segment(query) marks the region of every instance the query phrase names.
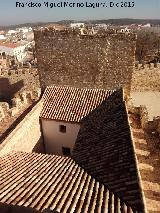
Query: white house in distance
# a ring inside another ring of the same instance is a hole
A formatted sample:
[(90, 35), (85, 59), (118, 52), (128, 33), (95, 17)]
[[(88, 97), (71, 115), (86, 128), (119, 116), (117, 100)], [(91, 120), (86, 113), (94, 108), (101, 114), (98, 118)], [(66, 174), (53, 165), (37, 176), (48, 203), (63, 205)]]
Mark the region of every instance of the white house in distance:
[(3, 35), (0, 34), (0, 40), (6, 40), (7, 38)]
[(24, 45), (15, 44), (13, 43), (3, 42), (1, 43), (0, 44), (0, 52), (1, 54), (4, 53), (9, 56), (13, 56), (20, 62), (22, 62), (25, 56), (26, 56), (25, 47)]
[(7, 34), (10, 35), (17, 33), (17, 31), (15, 30), (9, 30)]
[(79, 28), (83, 27), (84, 29), (85, 25), (84, 23), (71, 23), (70, 26), (72, 28)]
[(86, 116), (104, 101), (113, 91), (109, 91), (102, 89), (94, 89), (78, 88), (66, 86), (50, 86), (46, 88), (43, 97), (43, 107), (40, 116), (40, 121), (43, 138), (44, 142), (45, 150), (47, 154), (70, 155), (72, 152), (80, 127), (80, 123), (82, 119)]

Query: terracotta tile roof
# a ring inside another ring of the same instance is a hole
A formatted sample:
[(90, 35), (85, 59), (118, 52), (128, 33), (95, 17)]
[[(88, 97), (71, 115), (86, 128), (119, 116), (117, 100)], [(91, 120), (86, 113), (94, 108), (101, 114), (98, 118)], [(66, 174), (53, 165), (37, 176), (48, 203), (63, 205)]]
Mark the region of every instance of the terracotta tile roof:
[(114, 92), (110, 90), (98, 89), (96, 89), (78, 88), (66, 86), (50, 86), (46, 88), (46, 89), (43, 96), (44, 102), (43, 108), (41, 112), (40, 117), (49, 119), (60, 120), (65, 121), (78, 122), (92, 111)]
[(55, 209), (60, 212), (91, 213), (111, 212), (111, 208), (115, 212), (129, 212), (129, 206), (127, 211), (127, 206), (108, 190), (105, 186), (98, 182), (80, 167), (75, 161), (68, 157), (30, 153), (14, 152), (0, 158), (0, 202), (8, 204), (28, 207), (42, 211), (47, 208)]
[(137, 172), (138, 170), (134, 154), (133, 144), (131, 136), (130, 127), (128, 121), (128, 116), (125, 103), (123, 100), (123, 91), (119, 90), (114, 93), (88, 116), (82, 120), (81, 125), (73, 150), (72, 155), (73, 159), (87, 171), (91, 175), (108, 187), (120, 197), (143, 213), (144, 205), (142, 198), (142, 193), (141, 188), (139, 184), (139, 177)]
[(0, 43), (0, 46), (2, 46), (10, 48), (16, 48), (22, 45), (11, 43)]
[(35, 210), (31, 208), (20, 206), (7, 204), (5, 203), (0, 203), (0, 213), (39, 213), (40, 211)]

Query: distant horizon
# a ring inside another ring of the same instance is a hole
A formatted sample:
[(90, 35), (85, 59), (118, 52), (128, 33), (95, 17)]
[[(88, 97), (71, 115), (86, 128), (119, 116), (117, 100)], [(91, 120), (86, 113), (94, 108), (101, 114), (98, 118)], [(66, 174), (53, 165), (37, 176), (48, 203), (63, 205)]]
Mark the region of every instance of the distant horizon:
[[(94, 20), (122, 19), (132, 19), (155, 20), (160, 20), (160, 0), (129, 0), (125, 1), (121, 0), (70, 0), (35, 0), (31, 1), (25, 0), (0, 0), (0, 26), (4, 26), (17, 25), (28, 23), (47, 22), (57, 22), (63, 20), (87, 21)], [(69, 4), (84, 4), (84, 7), (79, 7), (75, 6), (74, 8), (69, 6), (56, 7), (52, 5), (54, 4), (58, 5), (60, 2), (64, 4), (64, 3)], [(101, 4), (105, 4), (105, 7), (101, 6), (99, 7), (91, 8), (86, 5), (91, 4)], [(28, 5), (32, 3), (40, 4), (40, 7), (31, 7)], [(127, 5), (121, 7), (121, 2), (127, 2)], [(119, 5), (116, 8), (116, 2)], [(24, 4), (24, 7), (21, 5)]]
[(160, 18), (155, 19), (153, 18), (149, 19), (149, 18), (144, 19), (142, 18), (110, 18), (106, 19), (102, 18), (104, 19), (90, 19), (82, 20), (68, 19), (53, 21), (42, 21), (44, 20), (40, 21), (26, 22), (17, 23), (13, 24), (0, 25), (0, 27), (4, 27), (15, 26), (19, 25), (32, 24), (45, 23), (43, 24), (48, 23), (52, 23), (56, 22), (55, 23), (68, 21), (69, 23), (69, 21), (80, 22), (98, 21), (102, 21), (115, 20), (131, 20), (146, 21), (160, 21)]

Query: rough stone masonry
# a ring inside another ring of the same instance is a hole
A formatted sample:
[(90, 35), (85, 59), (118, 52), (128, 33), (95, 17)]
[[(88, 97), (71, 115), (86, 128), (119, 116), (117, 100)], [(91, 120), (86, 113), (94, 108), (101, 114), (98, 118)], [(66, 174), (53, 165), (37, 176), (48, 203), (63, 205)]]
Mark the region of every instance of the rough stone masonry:
[(136, 34), (110, 34), (105, 31), (101, 31), (93, 35), (81, 35), (79, 30), (64, 29), (62, 30), (56, 30), (52, 28), (35, 29), (34, 31), (39, 72), (42, 91), (49, 85), (66, 85), (80, 87), (96, 88), (113, 89), (121, 87), (130, 88), (131, 79), (135, 64), (135, 57)]

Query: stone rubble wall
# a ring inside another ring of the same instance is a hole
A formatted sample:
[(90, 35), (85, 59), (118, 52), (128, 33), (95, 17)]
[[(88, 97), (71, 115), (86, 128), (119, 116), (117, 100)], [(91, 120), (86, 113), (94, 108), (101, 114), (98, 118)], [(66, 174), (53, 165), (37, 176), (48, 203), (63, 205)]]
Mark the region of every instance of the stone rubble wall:
[(39, 118), (40, 112), (42, 108), (42, 103), (40, 100), (25, 117), (12, 131), (9, 135), (0, 145), (0, 156), (4, 155), (10, 152), (14, 151), (33, 152), (44, 153), (43, 140), (42, 140), (40, 124), (39, 123)]
[(80, 32), (73, 30), (67, 30), (57, 31), (47, 27), (46, 29), (34, 31), (38, 65), (38, 69), (40, 77), (40, 83), (43, 92), (47, 85), (67, 85), (79, 87), (114, 89), (122, 86), (130, 88), (131, 79), (135, 64), (135, 55), (136, 35), (132, 34), (127, 35), (123, 34), (108, 34), (104, 31), (94, 35), (80, 35)]
[(0, 83), (1, 81), (0, 90), (0, 94), (1, 96), (5, 96), (8, 98), (12, 98), (13, 92), (14, 90), (16, 94), (16, 92), (30, 90), (35, 90), (38, 88), (40, 88), (39, 77), (37, 69), (35, 68), (27, 69), (29, 68), (22, 68), (24, 69), (10, 70), (4, 69), (0, 70)]
[(149, 64), (151, 65), (145, 64), (146, 65), (139, 64), (135, 66), (135, 69), (133, 73), (131, 87), (131, 91), (137, 91), (141, 92), (146, 91), (160, 91), (160, 65), (159, 63), (157, 64)]
[(26, 91), (21, 93), (16, 97), (12, 99), (12, 108), (10, 108), (9, 104), (5, 102), (0, 102), (0, 121), (4, 121), (2, 120), (9, 116), (11, 116), (12, 117), (20, 113), (26, 104), (26, 106), (31, 104), (39, 99), (41, 95), (41, 89), (38, 89), (34, 91)]
[(140, 116), (141, 124), (142, 128), (148, 132), (152, 133), (155, 132), (153, 133), (158, 133), (160, 137), (160, 116), (154, 117), (153, 120), (149, 120), (148, 116), (148, 112), (146, 106), (140, 106)]
[(160, 116), (155, 117), (151, 120), (149, 119), (147, 107), (144, 105), (138, 106), (140, 107), (136, 107), (130, 102), (128, 102), (127, 109), (128, 107), (128, 111), (136, 115), (140, 116), (140, 122), (142, 129), (150, 133), (154, 132), (159, 134), (160, 137)]

